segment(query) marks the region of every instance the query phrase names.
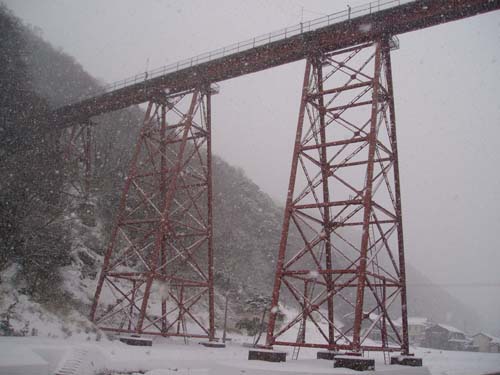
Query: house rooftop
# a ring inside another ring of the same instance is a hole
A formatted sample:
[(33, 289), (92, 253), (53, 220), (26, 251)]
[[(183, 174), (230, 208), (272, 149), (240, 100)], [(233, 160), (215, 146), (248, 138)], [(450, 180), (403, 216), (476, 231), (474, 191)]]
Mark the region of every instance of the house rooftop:
[(491, 340), (491, 343), (500, 344), (500, 338), (498, 338), (489, 334), (482, 332), (480, 332), (473, 336), (474, 337), (475, 337), (479, 335), (483, 335), (487, 337)]
[(436, 325), (449, 331), (450, 332), (460, 333), (466, 335), (465, 332), (462, 331), (452, 326), (447, 325), (438, 323), (440, 324), (436, 324)]
[[(411, 325), (427, 325), (431, 324), (430, 320), (428, 318), (422, 317), (408, 317), (408, 324)], [(401, 326), (402, 324), (402, 320), (403, 319), (399, 318), (393, 322), (397, 326)]]
[(464, 339), (450, 339), (447, 341), (452, 342), (463, 343), (467, 343), (466, 344), (470, 342), (470, 340)]

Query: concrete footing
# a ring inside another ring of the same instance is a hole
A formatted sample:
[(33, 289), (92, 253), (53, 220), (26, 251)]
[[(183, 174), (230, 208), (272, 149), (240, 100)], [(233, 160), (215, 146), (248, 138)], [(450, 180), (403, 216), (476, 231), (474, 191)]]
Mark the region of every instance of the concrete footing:
[(286, 352), (279, 352), (271, 350), (264, 350), (260, 349), (258, 350), (251, 350), (249, 351), (248, 360), (258, 360), (272, 362), (286, 362)]
[(202, 342), (198, 343), (206, 347), (213, 348), (224, 348), (226, 347), (225, 343), (213, 341), (208, 341), (210, 342)]
[(375, 370), (375, 360), (373, 359), (365, 358), (357, 356), (338, 355), (335, 356), (334, 365), (335, 368), (347, 368), (358, 371), (364, 371)]
[(119, 337), (119, 341), (120, 341), (128, 345), (137, 346), (152, 346), (152, 340), (148, 338), (135, 337), (131, 336), (132, 337)]
[(338, 351), (321, 351), (317, 352), (317, 359), (332, 360), (334, 360), (336, 356), (340, 354)]
[(411, 356), (407, 356), (399, 355), (401, 356), (397, 356), (391, 357), (390, 365), (400, 365), (416, 367), (421, 367), (423, 364), (422, 358)]

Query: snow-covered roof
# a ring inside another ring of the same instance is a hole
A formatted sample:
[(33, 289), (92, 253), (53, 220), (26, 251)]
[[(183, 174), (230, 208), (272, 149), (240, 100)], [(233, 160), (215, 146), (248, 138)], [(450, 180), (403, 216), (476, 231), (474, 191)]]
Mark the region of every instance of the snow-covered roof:
[(482, 332), (479, 333), (473, 336), (474, 337), (481, 335), (485, 336), (491, 340), (491, 343), (500, 344), (500, 338), (498, 338), (489, 334)]
[(436, 325), (449, 331), (450, 332), (460, 333), (465, 335), (466, 334), (462, 331), (452, 326), (447, 325), (439, 323), (439, 324)]
[(451, 342), (464, 343), (469, 343), (470, 341), (466, 339), (450, 339), (447, 341)]
[(408, 320), (408, 324), (415, 325), (424, 325), (429, 324), (429, 320), (428, 318), (418, 317), (409, 317)]
[[(428, 325), (430, 324), (430, 320), (428, 318), (420, 317), (408, 317), (408, 324), (411, 325)], [(401, 326), (402, 324), (402, 318), (398, 318), (398, 319), (394, 321), (395, 325), (397, 326)]]

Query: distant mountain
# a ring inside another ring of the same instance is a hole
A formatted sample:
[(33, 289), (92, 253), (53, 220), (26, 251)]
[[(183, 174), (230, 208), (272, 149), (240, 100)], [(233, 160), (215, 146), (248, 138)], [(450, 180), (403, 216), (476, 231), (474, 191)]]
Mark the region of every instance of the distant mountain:
[(407, 265), (407, 287), (409, 298), (409, 312), (411, 316), (420, 317), (426, 317), (437, 323), (444, 323), (455, 327), (467, 333), (475, 333), (480, 331), (482, 326), (480, 317), (477, 313), (459, 301), (439, 286), (433, 284), (432, 281), (422, 274), (416, 269), (410, 265)]

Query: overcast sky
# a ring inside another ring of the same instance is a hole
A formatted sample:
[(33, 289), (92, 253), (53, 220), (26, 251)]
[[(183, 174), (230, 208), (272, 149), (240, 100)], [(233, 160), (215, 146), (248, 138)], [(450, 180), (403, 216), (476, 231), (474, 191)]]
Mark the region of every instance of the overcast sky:
[[(495, 332), (500, 332), (500, 213), (500, 11), (400, 36), (401, 48), (393, 53), (393, 63), (407, 260), (436, 283), (448, 285), (447, 290), (469, 305), (478, 309)], [(107, 82), (111, 82), (188, 57), (306, 20), (345, 9), (347, 2), (342, 0), (221, 0), (213, 1), (191, 0), (162, 1), (110, 0), (67, 1), (63, 0), (4, 0), (7, 6), (28, 23), (40, 27), (44, 38), (76, 58), (89, 73)], [(278, 202), (285, 201), (304, 65), (303, 61), (220, 83), (220, 94), (214, 98), (213, 131), (214, 151), (233, 165), (242, 167), (247, 175)], [(349, 5), (354, 6), (366, 2), (352, 0)]]

